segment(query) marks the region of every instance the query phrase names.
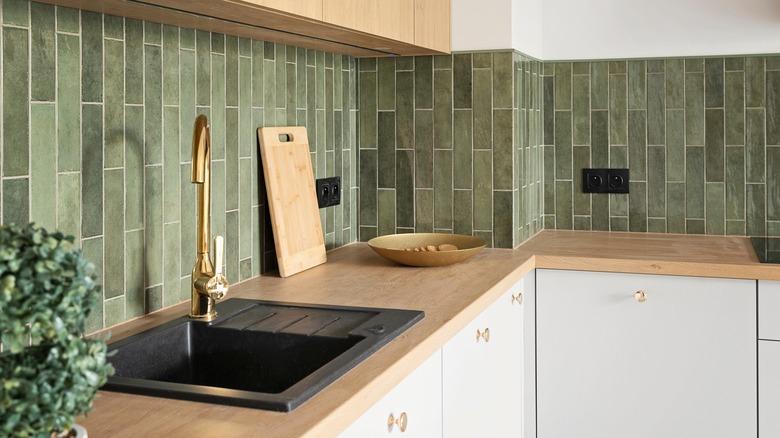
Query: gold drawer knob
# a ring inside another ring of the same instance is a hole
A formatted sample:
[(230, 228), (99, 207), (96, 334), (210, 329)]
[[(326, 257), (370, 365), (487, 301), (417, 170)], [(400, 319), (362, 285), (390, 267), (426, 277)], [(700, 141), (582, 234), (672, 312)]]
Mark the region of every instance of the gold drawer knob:
[(511, 299), (511, 303), (519, 305), (522, 304), (523, 300), (523, 293), (521, 292), (516, 293), (518, 294), (512, 294)]
[(634, 299), (639, 303), (643, 303), (647, 301), (647, 294), (645, 290), (639, 290), (634, 293)]
[(489, 342), (490, 336), (490, 332), (489, 328), (485, 328), (484, 330), (477, 329), (476, 334), (476, 342), (479, 343), (482, 339), (485, 343)]
[(407, 428), (408, 424), (407, 412), (403, 412), (396, 418), (393, 413), (390, 413), (387, 422), (387, 428), (389, 433), (392, 433), (395, 427), (397, 426), (401, 433), (405, 432)]

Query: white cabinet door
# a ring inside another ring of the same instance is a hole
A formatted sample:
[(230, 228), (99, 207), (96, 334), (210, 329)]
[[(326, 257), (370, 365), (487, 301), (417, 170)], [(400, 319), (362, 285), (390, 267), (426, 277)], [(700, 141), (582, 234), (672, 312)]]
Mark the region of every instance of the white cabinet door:
[(758, 303), (759, 309), (759, 338), (771, 340), (780, 340), (780, 281), (759, 281), (758, 287), (759, 293)]
[(506, 437), (522, 437), (523, 418), (523, 306), (523, 281), (519, 281), (443, 347), (443, 430), (445, 438)]
[[(714, 438), (755, 437), (757, 429), (756, 358), (756, 285), (754, 281), (661, 276), (537, 270), (537, 362), (538, 438), (576, 437), (581, 438)], [(639, 290), (646, 291), (644, 303), (635, 292)]]
[[(399, 436), (405, 438), (442, 438), (442, 398), (441, 375), (442, 359), (441, 350), (437, 352), (400, 383), (389, 393), (367, 411), (354, 423), (339, 436), (343, 438), (366, 438)], [(389, 421), (392, 414), (393, 423)]]
[(780, 342), (776, 341), (759, 341), (759, 438), (775, 438), (780, 437)]

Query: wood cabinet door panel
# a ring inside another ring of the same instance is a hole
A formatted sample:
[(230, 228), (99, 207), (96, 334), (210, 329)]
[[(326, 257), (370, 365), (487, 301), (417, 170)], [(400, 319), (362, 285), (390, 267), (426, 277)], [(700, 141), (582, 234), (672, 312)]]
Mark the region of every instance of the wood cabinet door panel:
[(323, 21), (333, 24), (408, 43), (414, 43), (415, 26), (414, 5), (414, 0), (323, 0)]

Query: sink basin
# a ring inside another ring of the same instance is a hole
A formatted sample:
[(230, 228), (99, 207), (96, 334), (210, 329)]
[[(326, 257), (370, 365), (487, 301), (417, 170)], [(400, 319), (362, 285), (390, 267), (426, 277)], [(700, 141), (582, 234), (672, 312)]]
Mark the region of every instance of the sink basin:
[(208, 323), (183, 317), (109, 345), (109, 360), (117, 371), (102, 389), (113, 391), (282, 411), (290, 411), (320, 391), (422, 318), (424, 312), (405, 310), (306, 305), (233, 298), (217, 304), (218, 317)]

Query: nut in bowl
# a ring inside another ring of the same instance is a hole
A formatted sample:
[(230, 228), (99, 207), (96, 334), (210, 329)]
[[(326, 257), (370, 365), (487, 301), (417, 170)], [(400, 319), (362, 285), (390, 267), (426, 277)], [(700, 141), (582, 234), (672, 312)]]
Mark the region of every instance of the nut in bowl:
[(368, 245), (378, 254), (387, 259), (403, 265), (423, 267), (445, 266), (463, 261), (473, 256), (485, 247), (485, 242), (477, 237), (464, 235), (437, 233), (414, 233), (412, 234), (398, 234), (382, 236), (369, 240)]

